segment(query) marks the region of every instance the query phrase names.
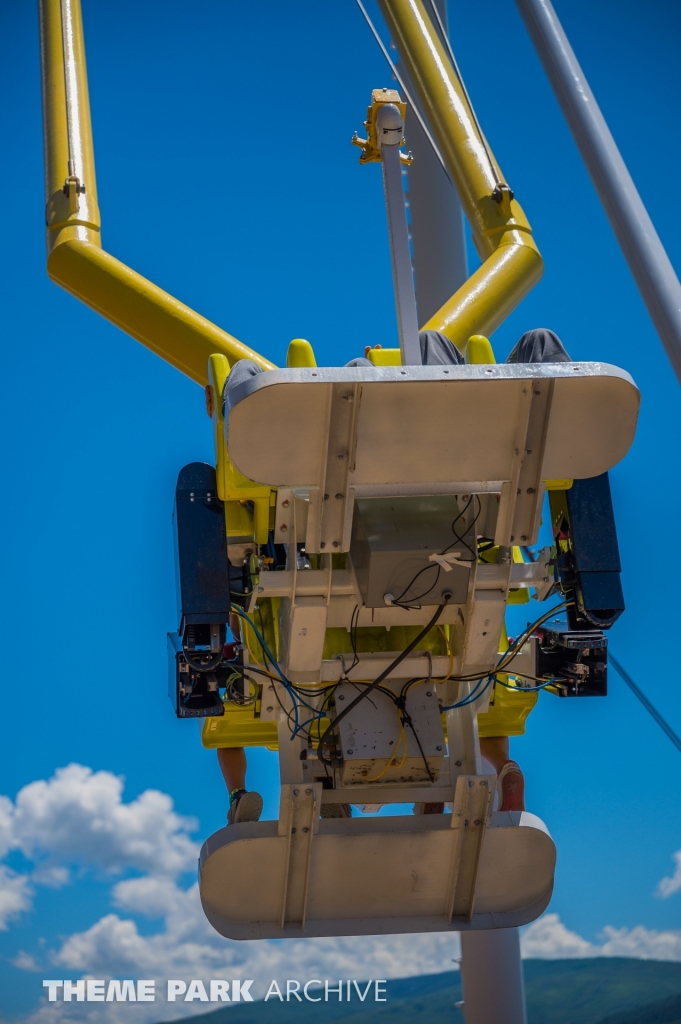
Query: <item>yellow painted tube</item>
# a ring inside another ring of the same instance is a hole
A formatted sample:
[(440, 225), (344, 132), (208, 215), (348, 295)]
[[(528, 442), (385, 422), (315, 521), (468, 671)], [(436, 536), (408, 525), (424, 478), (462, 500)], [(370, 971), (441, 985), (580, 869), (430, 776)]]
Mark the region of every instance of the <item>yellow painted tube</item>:
[(226, 356), (231, 365), (240, 358), (250, 358), (264, 369), (272, 369), (275, 365), (101, 249), (101, 240), (80, 0), (40, 0), (41, 65), (42, 69), (48, 271), (50, 278), (201, 385), (208, 384), (208, 357), (215, 352)]
[(472, 229), (476, 247), (484, 261), (482, 266), (423, 327), (440, 330), (463, 350), (470, 335), (491, 333), (541, 277), (543, 262), (532, 236), (531, 228), (522, 208), (506, 189), (496, 188), (503, 179), (498, 165), (478, 130), (472, 109), (447, 53), (436, 32), (422, 0), (378, 0), (389, 30), (404, 66), (413, 84)]

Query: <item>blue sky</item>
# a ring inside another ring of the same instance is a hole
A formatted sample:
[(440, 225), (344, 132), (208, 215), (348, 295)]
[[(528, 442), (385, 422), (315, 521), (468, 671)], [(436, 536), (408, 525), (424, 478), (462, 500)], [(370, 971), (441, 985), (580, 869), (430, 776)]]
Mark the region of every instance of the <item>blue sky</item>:
[[(227, 801), (212, 753), (201, 750), (195, 723), (176, 721), (166, 695), (165, 633), (176, 626), (171, 510), (176, 473), (187, 461), (212, 459), (211, 430), (199, 388), (49, 282), (44, 266), (42, 158), (37, 19), (33, 4), (2, 5), (2, 136), (7, 140), (2, 271), (4, 398), (2, 415), (5, 498), (2, 508), (5, 683), (0, 745), (7, 840), (4, 881), (17, 907), (0, 933), (0, 1014), (25, 1015), (36, 1009), (41, 983), (60, 963), (68, 974), (107, 968), (104, 940), (97, 961), (85, 954), (117, 919), (162, 959), (186, 939), (178, 923), (193, 879), (192, 845), (223, 824)], [(372, 88), (391, 83), (381, 55), (352, 1), (247, 4), (197, 0), (188, 8), (175, 0), (120, 0), (114, 5), (83, 0), (104, 247), (280, 365), (291, 337), (309, 338), (321, 364), (342, 364), (370, 342), (394, 345), (395, 323), (380, 168), (360, 168), (349, 138), (361, 125)], [(538, 325), (555, 329), (574, 358), (607, 360), (630, 370), (642, 391), (641, 423), (632, 452), (612, 474), (628, 611), (611, 632), (612, 649), (668, 719), (681, 731), (681, 704), (675, 659), (679, 610), (674, 532), (681, 487), (678, 474), (679, 390), (512, 1), (449, 0), (453, 46), (487, 137), (533, 228), (547, 266), (543, 280), (491, 339), (503, 359), (522, 332)], [(679, 755), (614, 674), (608, 700), (562, 701), (544, 694), (513, 752), (526, 770), (529, 807), (548, 823), (560, 852), (554, 900), (527, 949), (535, 955), (585, 955), (610, 942), (609, 951), (681, 957), (681, 889), (664, 899), (654, 894), (681, 846), (678, 807)], [(606, 0), (557, 0), (556, 8), (671, 258), (681, 270), (681, 240), (676, 226), (681, 14), (673, 0), (610, 3)], [(284, 964), (293, 947), (230, 947), (203, 931), (198, 917), (192, 926), (211, 957)], [(415, 966), (396, 939), (375, 946), (376, 964), (390, 951), (399, 973), (446, 968), (456, 950), (433, 941)], [(255, 751), (248, 783), (264, 792), (268, 817), (276, 815), (276, 759)], [(320, 944), (295, 953), (313, 963), (353, 956), (351, 946)], [(130, 836), (148, 829), (161, 837), (155, 854), (133, 855)], [(92, 839), (96, 813), (112, 832), (112, 854)], [(74, 762), (101, 775), (73, 771), (54, 780), (55, 771)], [(56, 841), (55, 800), (69, 835)], [(110, 951), (109, 974), (126, 968)], [(152, 808), (146, 790), (168, 795)], [(122, 798), (112, 776), (126, 778)]]

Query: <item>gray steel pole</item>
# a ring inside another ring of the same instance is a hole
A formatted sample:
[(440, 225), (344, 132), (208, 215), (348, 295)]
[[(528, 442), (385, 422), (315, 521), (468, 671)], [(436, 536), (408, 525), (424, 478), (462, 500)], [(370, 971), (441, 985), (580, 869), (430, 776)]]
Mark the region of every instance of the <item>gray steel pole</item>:
[(677, 377), (681, 383), (681, 285), (592, 93), (563, 29), (549, 0), (515, 0), (551, 84), (638, 288)]

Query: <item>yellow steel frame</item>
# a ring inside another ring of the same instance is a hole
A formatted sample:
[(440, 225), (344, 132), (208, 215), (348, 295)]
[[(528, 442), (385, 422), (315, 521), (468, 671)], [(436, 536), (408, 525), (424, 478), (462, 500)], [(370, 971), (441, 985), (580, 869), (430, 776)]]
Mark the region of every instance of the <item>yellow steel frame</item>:
[[(80, 0), (39, 0), (43, 91), (48, 273), (53, 280), (198, 383), (207, 385), (209, 356), (216, 354), (226, 357), (228, 367), (241, 358), (251, 358), (264, 369), (273, 369), (273, 364), (102, 249)], [(489, 335), (541, 277), (543, 264), (525, 215), (505, 185), (493, 195), (502, 175), (481, 135), (466, 95), (421, 0), (379, 0), (394, 41), (416, 90), (473, 229), (475, 243), (484, 263), (424, 327), (442, 331), (464, 351), (471, 334)], [(289, 365), (308, 365), (313, 358), (300, 342), (289, 354)]]
[(208, 357), (215, 352), (223, 355), (232, 363), (241, 358), (253, 359), (264, 369), (273, 369), (273, 364), (130, 268), (102, 249), (80, 0), (40, 0), (40, 23), (43, 96), (48, 271), (50, 278), (200, 384), (207, 385)]
[(421, 0), (378, 0), (402, 62), (414, 86), (472, 228), (474, 241), (484, 263), (423, 327), (442, 332), (464, 352), (470, 335), (490, 335), (542, 276), (543, 263), (525, 214), (506, 186), (496, 191), (498, 202), (492, 197), (503, 178), (487, 144), (480, 134), (470, 103)]

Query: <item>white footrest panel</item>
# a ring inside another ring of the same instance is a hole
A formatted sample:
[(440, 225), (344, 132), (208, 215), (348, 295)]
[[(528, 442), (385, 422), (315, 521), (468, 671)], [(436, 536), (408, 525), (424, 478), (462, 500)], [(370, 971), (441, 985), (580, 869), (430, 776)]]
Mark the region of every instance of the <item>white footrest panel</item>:
[(321, 819), (310, 844), (304, 920), (286, 920), (282, 927), (289, 863), (287, 836), (278, 834), (278, 821), (247, 823), (222, 828), (205, 842), (200, 855), (200, 893), (205, 915), (218, 932), (231, 939), (380, 934), (517, 927), (533, 921), (544, 911), (552, 895), (556, 848), (543, 823), (533, 815), (519, 812), (494, 812), (485, 831), (477, 873), (472, 919), (454, 918), (448, 921), (451, 884), (451, 864), (460, 830), (451, 826), (451, 814), (354, 819)]

